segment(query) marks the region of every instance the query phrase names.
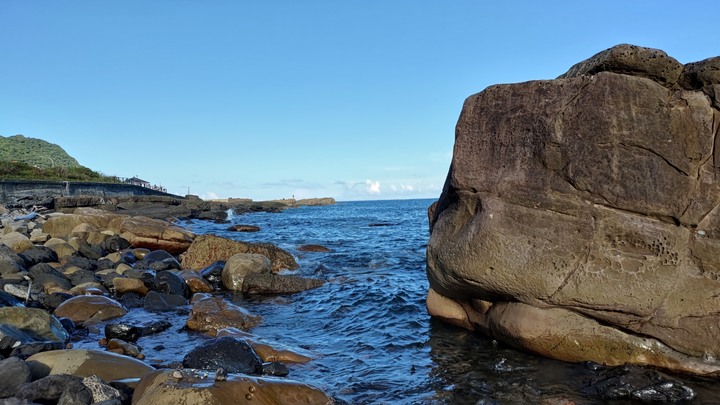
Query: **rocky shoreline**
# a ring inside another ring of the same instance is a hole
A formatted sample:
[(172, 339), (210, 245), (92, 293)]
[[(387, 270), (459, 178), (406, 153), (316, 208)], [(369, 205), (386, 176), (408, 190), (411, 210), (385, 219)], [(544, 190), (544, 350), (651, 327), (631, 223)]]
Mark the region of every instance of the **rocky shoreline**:
[[(145, 210), (149, 201), (159, 216), (176, 209), (192, 210), (193, 205), (139, 197), (101, 204), (117, 210), (71, 207), (75, 205), (93, 205), (75, 198), (55, 200), (61, 206), (59, 212), (45, 213), (0, 208), (2, 223), (0, 251), (0, 396), (5, 403), (114, 404), (236, 403), (241, 400), (262, 404), (289, 403), (330, 404), (338, 402), (316, 387), (285, 378), (293, 364), (313, 361), (301, 349), (271, 346), (247, 331), (262, 321), (262, 314), (252, 314), (226, 298), (233, 293), (254, 294), (289, 294), (323, 286), (324, 280), (286, 274), (299, 267), (291, 254), (269, 243), (244, 243), (210, 235), (198, 236), (168, 221), (148, 217), (118, 214)], [(186, 356), (158, 364), (149, 363), (137, 341), (142, 337), (180, 329), (206, 334)], [(141, 322), (123, 322), (123, 316), (138, 310), (159, 314), (170, 312), (187, 315), (183, 325), (174, 325), (158, 318)], [(74, 349), (72, 343), (84, 340), (91, 332), (102, 334), (96, 349)], [(207, 212), (216, 212), (226, 206), (215, 202)]]

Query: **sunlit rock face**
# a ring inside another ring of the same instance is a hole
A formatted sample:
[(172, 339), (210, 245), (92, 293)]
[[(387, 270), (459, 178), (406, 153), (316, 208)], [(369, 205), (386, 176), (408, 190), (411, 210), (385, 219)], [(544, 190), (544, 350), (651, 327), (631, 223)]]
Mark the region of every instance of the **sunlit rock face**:
[[(466, 100), (456, 128), (454, 155), (444, 190), (438, 202), (430, 210), (431, 236), (428, 247), (427, 270), (432, 292), (428, 310), (446, 319), (453, 313), (454, 323), (481, 330), (511, 344), (552, 357), (573, 361), (650, 364), (704, 374), (720, 370), (715, 360), (720, 354), (720, 148), (716, 147), (720, 123), (720, 57), (683, 65), (660, 50), (621, 44), (583, 61), (555, 80), (492, 86)], [(459, 304), (449, 311), (438, 295)], [(564, 343), (576, 335), (579, 340), (572, 345)]]

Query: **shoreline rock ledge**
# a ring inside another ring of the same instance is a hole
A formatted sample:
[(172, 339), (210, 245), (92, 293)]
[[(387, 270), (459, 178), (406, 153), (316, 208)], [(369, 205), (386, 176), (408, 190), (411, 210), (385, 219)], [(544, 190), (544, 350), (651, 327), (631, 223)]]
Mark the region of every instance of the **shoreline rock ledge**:
[(620, 44), (578, 64), (556, 79), (492, 86), (466, 99), (456, 129), (454, 156), (442, 195), (429, 210), (431, 233), (427, 255), (427, 270), (430, 286), (427, 303), (429, 314), (470, 329), (481, 331), (502, 342), (549, 357), (572, 362), (591, 361), (611, 365), (642, 364), (702, 375), (720, 375), (720, 284), (720, 110), (720, 56), (684, 65), (660, 50)]

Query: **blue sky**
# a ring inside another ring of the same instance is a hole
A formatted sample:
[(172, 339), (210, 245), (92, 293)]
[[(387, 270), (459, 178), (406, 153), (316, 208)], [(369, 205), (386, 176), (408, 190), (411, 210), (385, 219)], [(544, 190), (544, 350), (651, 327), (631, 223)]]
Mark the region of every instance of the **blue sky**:
[(663, 49), (684, 64), (720, 54), (720, 25), (712, 21), (720, 12), (718, 1), (608, 1), (596, 2), (568, 1), (300, 1), (0, 1), (0, 136), (22, 134), (58, 144), (84, 165), (108, 175), (140, 177), (182, 196), (188, 192), (207, 198), (246, 197), (258, 200), (291, 197), (301, 198), (329, 196), (344, 200), (438, 197), (453, 153), (454, 127), (464, 99), (490, 85), (558, 77), (574, 64), (614, 45), (627, 43)]

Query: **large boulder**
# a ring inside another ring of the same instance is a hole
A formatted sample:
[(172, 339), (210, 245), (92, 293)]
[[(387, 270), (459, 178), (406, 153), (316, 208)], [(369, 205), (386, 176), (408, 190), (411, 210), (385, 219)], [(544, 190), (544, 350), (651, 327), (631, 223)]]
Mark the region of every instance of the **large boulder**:
[(26, 361), (32, 370), (32, 374), (34, 379), (56, 374), (67, 374), (82, 377), (96, 376), (105, 381), (109, 381), (143, 377), (147, 373), (152, 372), (154, 368), (141, 361), (125, 356), (109, 352), (93, 350), (77, 350), (58, 350), (39, 353), (29, 357)]
[(115, 300), (106, 296), (90, 295), (83, 295), (74, 297), (65, 301), (56, 308), (54, 312), (55, 316), (68, 318), (77, 323), (91, 324), (123, 316), (128, 312), (124, 306)]
[(120, 217), (115, 219), (108, 224), (108, 229), (114, 232), (131, 243), (130, 245), (137, 248), (146, 248), (152, 250), (164, 250), (172, 254), (178, 254), (184, 252), (191, 244), (195, 236), (192, 232), (166, 221), (144, 217)]
[(202, 269), (217, 261), (226, 261), (232, 256), (238, 253), (250, 253), (263, 255), (271, 261), (271, 266), (274, 271), (285, 269), (293, 270), (299, 267), (293, 256), (286, 251), (276, 246), (269, 243), (253, 243), (236, 241), (212, 235), (197, 236), (185, 253), (181, 254), (181, 264), (184, 269)]
[(134, 392), (132, 400), (133, 405), (151, 404), (155, 405), (196, 404), (227, 404), (231, 403), (266, 404), (332, 404), (336, 402), (317, 388), (291, 380), (268, 377), (255, 377), (239, 374), (228, 375), (226, 380), (217, 379), (213, 373), (199, 373), (192, 370), (159, 370), (143, 377)]
[[(577, 361), (649, 364), (703, 374), (720, 371), (720, 364), (712, 360), (720, 356), (720, 254), (720, 150), (714, 146), (720, 126), (720, 111), (710, 89), (718, 88), (715, 59), (684, 66), (659, 50), (622, 45), (603, 52), (579, 64), (558, 79), (490, 87), (466, 100), (456, 128), (454, 156), (441, 198), (429, 210), (431, 233), (427, 255), (427, 270), (432, 292), (428, 299), (429, 312), (466, 327), (483, 330), (498, 339), (555, 358)], [(542, 340), (533, 338), (538, 319), (559, 320)], [(575, 335), (583, 336), (584, 350), (577, 352), (564, 341)], [(538, 313), (505, 304), (514, 302), (535, 308)], [(633, 353), (621, 354), (630, 345)]]

